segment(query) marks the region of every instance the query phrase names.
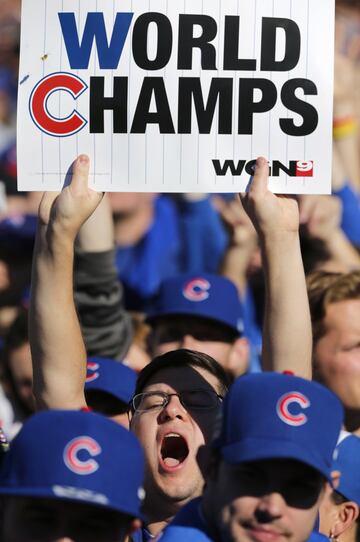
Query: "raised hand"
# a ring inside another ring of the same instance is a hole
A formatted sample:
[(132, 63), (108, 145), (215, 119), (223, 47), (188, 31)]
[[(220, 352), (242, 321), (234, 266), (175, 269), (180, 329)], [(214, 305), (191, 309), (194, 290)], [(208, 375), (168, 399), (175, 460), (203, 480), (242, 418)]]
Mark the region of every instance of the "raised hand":
[(298, 233), (299, 223), (299, 212), (297, 200), (292, 197), (275, 195), (268, 190), (269, 167), (266, 158), (257, 158), (256, 169), (247, 193), (241, 196), (244, 207), (259, 235), (266, 288), (266, 298), (264, 320), (262, 360), (264, 370), (280, 371), (289, 370), (300, 376), (311, 378), (311, 349), (312, 343), (310, 315)]
[(300, 211), (300, 220), (307, 228), (310, 234), (325, 241), (331, 238), (332, 235), (340, 229), (342, 210), (342, 205), (340, 200), (334, 196), (326, 195), (321, 196), (317, 195), (305, 195), (300, 197), (299, 203)]
[(256, 168), (247, 193), (240, 195), (243, 206), (259, 235), (260, 239), (267, 235), (287, 233), (292, 233), (297, 234), (299, 226), (299, 214), (297, 201), (294, 197), (274, 194), (268, 190), (269, 167), (266, 159), (261, 157), (256, 160)]
[(60, 193), (52, 192), (45, 192), (39, 206), (39, 218), (40, 224), (68, 236), (72, 239), (74, 239), (84, 222), (90, 217), (102, 200), (103, 194), (88, 188), (88, 179), (90, 162), (88, 156), (84, 155), (80, 155), (74, 162), (72, 166), (72, 176), (70, 184), (63, 189)]

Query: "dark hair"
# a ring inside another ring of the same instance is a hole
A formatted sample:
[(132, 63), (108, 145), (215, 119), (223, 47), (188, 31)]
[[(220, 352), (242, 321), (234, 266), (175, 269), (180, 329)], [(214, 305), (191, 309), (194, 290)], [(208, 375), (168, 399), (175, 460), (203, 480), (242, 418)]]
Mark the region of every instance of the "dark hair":
[(300, 242), (301, 252), (305, 274), (306, 276), (311, 272), (315, 271), (318, 267), (328, 262), (331, 258), (330, 253), (324, 241), (311, 235), (305, 228), (300, 228)]
[(27, 309), (21, 309), (19, 313), (10, 327), (5, 337), (3, 351), (1, 352), (0, 377), (6, 391), (11, 396), (12, 400), (18, 403), (18, 407), (22, 410), (24, 415), (32, 414), (32, 412), (29, 408), (18, 395), (11, 368), (10, 366), (11, 354), (16, 350), (27, 344), (29, 340), (28, 313)]
[(25, 308), (21, 310), (10, 327), (5, 337), (3, 351), (1, 352), (0, 379), (12, 396), (12, 397), (21, 402), (21, 408), (27, 408), (18, 396), (14, 382), (10, 365), (10, 359), (13, 351), (25, 345), (29, 341), (28, 328), (28, 312)]
[(230, 384), (230, 380), (223, 368), (217, 361), (207, 354), (186, 349), (178, 349), (156, 357), (146, 366), (142, 370), (139, 374), (137, 380), (135, 394), (141, 393), (147, 383), (155, 373), (161, 370), (169, 368), (186, 367), (201, 368), (207, 371), (218, 379), (220, 386), (220, 393), (224, 396), (227, 392)]
[[(336, 506), (340, 505), (349, 501), (349, 499), (347, 498), (339, 492), (335, 490), (334, 490), (331, 495), (331, 499)], [(360, 514), (356, 520), (356, 525), (355, 542), (360, 542)]]
[(26, 344), (29, 340), (28, 323), (28, 313), (27, 309), (21, 309), (21, 310), (10, 327), (5, 337), (3, 350), (2, 355), (3, 376), (7, 378), (11, 377), (9, 366), (9, 361), (11, 353), (16, 349), (21, 347)]

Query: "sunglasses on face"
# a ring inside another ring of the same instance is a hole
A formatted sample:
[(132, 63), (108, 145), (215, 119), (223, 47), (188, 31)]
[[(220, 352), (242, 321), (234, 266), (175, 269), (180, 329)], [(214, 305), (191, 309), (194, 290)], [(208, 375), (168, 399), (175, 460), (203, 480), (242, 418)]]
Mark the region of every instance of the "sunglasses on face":
[(146, 412), (154, 410), (160, 410), (166, 407), (169, 403), (172, 396), (177, 396), (179, 399), (183, 407), (188, 410), (210, 410), (216, 408), (221, 404), (223, 397), (214, 391), (208, 390), (187, 390), (179, 393), (169, 393), (158, 391), (150, 392), (146, 392), (135, 395), (131, 402), (133, 410), (139, 412)]

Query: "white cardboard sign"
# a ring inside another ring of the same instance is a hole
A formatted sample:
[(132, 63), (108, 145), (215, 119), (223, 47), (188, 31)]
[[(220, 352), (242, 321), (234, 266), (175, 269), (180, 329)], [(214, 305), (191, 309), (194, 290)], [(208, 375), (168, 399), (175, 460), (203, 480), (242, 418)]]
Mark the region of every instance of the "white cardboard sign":
[(78, 153), (88, 153), (91, 158), (91, 187), (108, 191), (197, 192), (234, 192), (244, 190), (248, 182), (254, 159), (261, 155), (269, 158), (271, 190), (284, 193), (330, 193), (331, 165), (334, 17), (334, 0), (35, 0), (23, 0), (18, 119), (18, 173), (20, 190), (57, 190), (61, 188), (68, 168)]

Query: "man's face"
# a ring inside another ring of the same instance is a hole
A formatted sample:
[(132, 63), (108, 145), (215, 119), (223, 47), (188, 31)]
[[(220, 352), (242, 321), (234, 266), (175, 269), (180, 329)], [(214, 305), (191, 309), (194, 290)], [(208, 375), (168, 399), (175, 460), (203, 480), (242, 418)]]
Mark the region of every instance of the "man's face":
[(222, 542), (303, 542), (307, 540), (313, 528), (317, 515), (319, 505), (324, 493), (325, 484), (323, 478), (313, 469), (299, 462), (290, 460), (267, 460), (244, 463), (240, 465), (231, 465), (221, 462), (212, 490), (216, 496), (216, 526)]
[(145, 489), (148, 503), (162, 502), (183, 504), (201, 493), (203, 488), (203, 479), (196, 458), (199, 447), (208, 442), (212, 435), (214, 425), (220, 409), (220, 402), (216, 397), (216, 393), (220, 393), (218, 380), (215, 376), (200, 368), (183, 367), (162, 369), (154, 374), (142, 391), (151, 392), (179, 393), (190, 390), (211, 392), (215, 406), (210, 409), (192, 409), (184, 407), (177, 396), (172, 396), (168, 404), (164, 407), (141, 412), (135, 412), (131, 422), (131, 429), (139, 439), (144, 449), (146, 461)]
[(339, 396), (346, 408), (355, 409), (360, 409), (360, 300), (348, 300), (330, 304), (327, 309), (324, 324), (326, 331), (316, 344), (314, 350), (315, 363), (319, 371), (321, 380), (333, 391)]
[(247, 342), (243, 349), (238, 347), (241, 341), (246, 342), (245, 338), (236, 340), (232, 332), (222, 325), (203, 318), (187, 316), (173, 316), (166, 318), (162, 318), (155, 322), (151, 336), (151, 348), (153, 356), (161, 355), (174, 350), (184, 348), (205, 353), (211, 356), (235, 377), (245, 372), (248, 364), (248, 351)]
[(123, 542), (129, 526), (129, 519), (124, 526), (124, 516), (112, 511), (81, 503), (47, 499), (40, 499), (29, 497), (10, 497), (5, 505), (2, 542)]
[(15, 388), (19, 398), (30, 411), (34, 411), (34, 399), (32, 391), (33, 373), (30, 347), (29, 343), (27, 343), (11, 351), (9, 355), (9, 365)]

